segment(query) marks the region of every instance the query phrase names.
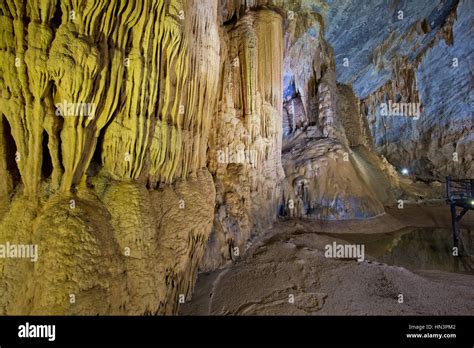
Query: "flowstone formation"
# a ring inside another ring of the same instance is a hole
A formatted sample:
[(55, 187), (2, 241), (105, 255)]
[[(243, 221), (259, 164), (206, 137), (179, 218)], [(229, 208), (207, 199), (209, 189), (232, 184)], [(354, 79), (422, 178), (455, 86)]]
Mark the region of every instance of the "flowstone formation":
[(2, 180), (0, 241), (23, 245), (38, 244), (39, 255), (37, 263), (15, 259), (1, 259), (0, 310), (2, 314), (114, 314), (175, 313), (181, 296), (190, 296), (199, 262), (211, 229), (214, 212), (215, 190), (212, 177), (206, 168), (206, 152), (214, 98), (217, 91), (219, 59), (217, 5), (214, 1), (144, 1), (80, 1), (2, 2), (0, 6), (1, 24), (0, 112), (1, 116), (0, 167)]
[(324, 38), (324, 22), (320, 14), (304, 12), (298, 12), (299, 17), (290, 21), (286, 39), (285, 74), (284, 132), (282, 158), (285, 176), (279, 214), (288, 218), (333, 219), (355, 219), (375, 217), (384, 213), (384, 204), (389, 205), (393, 203), (397, 186), (396, 177), (391, 167), (375, 155), (371, 155), (372, 139), (367, 123), (358, 110), (358, 102), (350, 86), (337, 84), (333, 51)]
[(280, 188), (279, 184), (283, 177), (283, 170), (281, 166), (282, 106), (283, 18), (279, 13), (270, 10), (250, 11), (233, 23), (223, 28), (221, 32), (222, 57), (218, 108), (213, 121), (215, 132), (210, 140), (210, 149), (209, 168), (214, 175), (217, 194), (214, 227), (203, 264), (201, 269), (213, 269), (229, 260), (238, 258), (245, 250), (252, 235), (270, 226), (275, 221)]

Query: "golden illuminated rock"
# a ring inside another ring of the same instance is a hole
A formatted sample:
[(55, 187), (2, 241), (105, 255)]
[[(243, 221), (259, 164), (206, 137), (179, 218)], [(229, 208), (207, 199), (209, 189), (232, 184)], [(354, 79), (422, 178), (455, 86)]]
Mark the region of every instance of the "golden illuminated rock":
[[(0, 173), (3, 180), (0, 186), (0, 242), (39, 245), (39, 258), (36, 264), (14, 260), (1, 260), (1, 314), (70, 314), (175, 313), (181, 295), (190, 297), (199, 261), (204, 251), (214, 214), (215, 189), (212, 178), (206, 169), (207, 145), (219, 75), (219, 43), (216, 2), (168, 1), (155, 0), (133, 1), (62, 1), (4, 2), (0, 5), (0, 87), (0, 132), (10, 137), (0, 137)], [(12, 171), (17, 165), (20, 183)]]

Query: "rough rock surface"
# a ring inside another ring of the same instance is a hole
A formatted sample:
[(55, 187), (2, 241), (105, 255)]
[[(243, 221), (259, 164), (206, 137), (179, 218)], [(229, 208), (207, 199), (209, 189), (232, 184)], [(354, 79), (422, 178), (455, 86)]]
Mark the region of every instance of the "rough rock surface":
[[(203, 254), (212, 224), (214, 209), (215, 191), (211, 175), (206, 170), (197, 172), (197, 177), (155, 190), (148, 190), (139, 184), (113, 181), (102, 184), (101, 192), (79, 191), (77, 196), (55, 196), (42, 206), (38, 215), (38, 208), (24, 198), (18, 198), (13, 201), (12, 208), (0, 225), (2, 240), (14, 244), (37, 244), (39, 252), (38, 261), (11, 259), (1, 259), (2, 281), (0, 285), (0, 306), (2, 314), (90, 314), (171, 314), (177, 311), (180, 295), (190, 298), (192, 292), (198, 264)], [(74, 303), (70, 302), (73, 295)]]
[[(364, 172), (357, 170), (350, 158), (349, 150), (334, 139), (314, 138), (300, 136), (293, 140), (296, 142), (287, 145), (289, 149), (283, 153), (283, 158), (287, 181), (289, 187), (284, 192), (284, 206), (281, 215), (300, 218), (335, 219), (359, 219), (373, 217), (384, 213), (383, 205), (372, 188), (375, 183), (370, 181), (367, 173), (372, 169), (374, 176), (378, 174), (386, 189), (390, 190), (390, 183), (378, 167), (366, 168)], [(358, 159), (355, 152), (351, 157)], [(391, 195), (388, 190), (385, 195)]]
[[(315, 4), (314, 9), (322, 14), (326, 24), (326, 39), (334, 50), (338, 83), (352, 84), (357, 97), (364, 100), (361, 112), (368, 117), (371, 130), (378, 152), (382, 154), (397, 168), (408, 167), (413, 174), (429, 180), (440, 179), (447, 175), (458, 177), (473, 177), (473, 119), (472, 92), (474, 81), (472, 70), (473, 62), (473, 46), (468, 44), (473, 36), (473, 2), (468, 0), (436, 1), (412, 1), (396, 2), (377, 0), (366, 1), (362, 4), (350, 1), (337, 0), (328, 2), (329, 8)], [(415, 119), (409, 115), (395, 116), (380, 116), (381, 103), (389, 102), (420, 103), (421, 111), (419, 119)]]

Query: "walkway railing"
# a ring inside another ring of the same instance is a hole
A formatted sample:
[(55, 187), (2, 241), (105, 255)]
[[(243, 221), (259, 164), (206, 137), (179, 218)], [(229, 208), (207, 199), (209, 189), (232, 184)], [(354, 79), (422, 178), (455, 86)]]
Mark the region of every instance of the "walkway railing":
[[(474, 210), (474, 179), (452, 179), (449, 175), (446, 179), (446, 202), (450, 205), (452, 225), (454, 246), (459, 249), (459, 223), (464, 215), (470, 210)], [(457, 214), (457, 207), (463, 208), (459, 214)]]

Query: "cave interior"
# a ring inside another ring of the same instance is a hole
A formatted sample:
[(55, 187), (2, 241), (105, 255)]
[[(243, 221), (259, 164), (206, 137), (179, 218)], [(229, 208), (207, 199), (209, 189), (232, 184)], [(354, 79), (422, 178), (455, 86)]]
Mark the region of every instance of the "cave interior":
[[(406, 1), (288, 0), (44, 0), (38, 1), (0, 0), (0, 315), (115, 315), (406, 314), (474, 314), (473, 124), (473, 0)], [(401, 307), (400, 294), (409, 299)]]

